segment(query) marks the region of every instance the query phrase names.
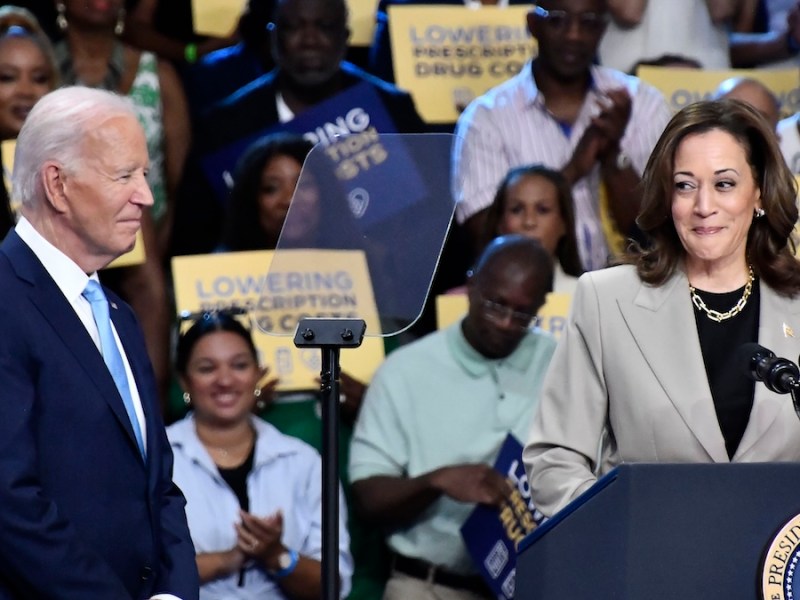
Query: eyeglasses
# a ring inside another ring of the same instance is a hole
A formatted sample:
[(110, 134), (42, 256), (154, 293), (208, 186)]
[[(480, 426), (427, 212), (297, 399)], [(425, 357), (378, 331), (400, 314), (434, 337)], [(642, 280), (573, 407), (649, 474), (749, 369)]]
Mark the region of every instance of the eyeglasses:
[(572, 13), (562, 10), (548, 10), (537, 5), (533, 10), (538, 17), (542, 18), (547, 25), (553, 32), (560, 33), (566, 32), (573, 22), (577, 22), (579, 28), (582, 32), (594, 34), (599, 33), (607, 23), (608, 19), (607, 15), (601, 13), (591, 12), (585, 12), (577, 14)]
[(486, 299), (479, 292), (480, 304), (483, 309), (485, 316), (495, 324), (502, 325), (509, 321), (512, 325), (521, 330), (526, 330), (533, 326), (537, 326), (539, 318), (534, 314), (527, 313), (513, 310), (511, 307)]

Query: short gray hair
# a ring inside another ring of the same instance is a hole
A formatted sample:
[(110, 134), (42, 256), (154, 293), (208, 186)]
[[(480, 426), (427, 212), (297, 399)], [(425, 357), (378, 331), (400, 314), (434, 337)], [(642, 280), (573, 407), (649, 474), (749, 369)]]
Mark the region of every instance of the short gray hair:
[(80, 146), (87, 135), (96, 127), (112, 117), (123, 115), (137, 116), (130, 99), (108, 91), (80, 86), (71, 86), (58, 89), (45, 95), (36, 103), (26, 119), (17, 138), (12, 180), (12, 196), (30, 207), (45, 197), (41, 177), (41, 169), (45, 162), (53, 160), (60, 163), (68, 170), (74, 170), (82, 159)]

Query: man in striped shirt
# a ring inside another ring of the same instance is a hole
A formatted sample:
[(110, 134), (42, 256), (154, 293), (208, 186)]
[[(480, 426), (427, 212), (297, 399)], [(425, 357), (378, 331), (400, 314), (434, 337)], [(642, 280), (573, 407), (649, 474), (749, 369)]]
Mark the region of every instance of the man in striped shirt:
[(528, 14), (528, 28), (538, 43), (538, 56), (515, 76), (473, 101), (458, 120), (453, 155), (453, 172), (457, 205), (456, 216), (474, 242), (480, 238), (486, 212), (493, 199), (498, 184), (511, 167), (538, 162), (561, 170), (572, 186), (575, 205), (576, 230), (581, 258), (587, 270), (605, 267), (616, 243), (636, 233), (635, 219), (639, 209), (638, 182), (650, 153), (672, 113), (659, 91), (635, 77), (593, 63), (608, 20), (606, 0), (541, 0)]

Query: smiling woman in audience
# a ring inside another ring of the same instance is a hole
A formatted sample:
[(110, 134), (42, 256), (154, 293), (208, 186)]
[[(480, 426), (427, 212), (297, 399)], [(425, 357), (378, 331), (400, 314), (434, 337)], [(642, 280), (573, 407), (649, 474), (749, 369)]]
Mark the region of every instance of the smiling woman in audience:
[[(259, 598), (265, 600), (317, 600), (321, 593), (321, 461), (318, 453), (301, 440), (284, 435), (252, 413), (261, 390), (259, 382), (265, 371), (259, 367), (256, 349), (248, 330), (231, 315), (223, 312), (204, 315), (179, 339), (175, 365), (185, 392), (184, 397), (194, 410), (167, 430), (175, 456), (174, 479), (187, 498), (186, 514), (196, 551), (201, 583), (201, 600), (222, 600)], [(348, 592), (353, 568), (345, 519), (346, 510), (341, 510), (339, 526), (339, 571), (343, 596)], [(346, 506), (343, 495), (339, 506)]]

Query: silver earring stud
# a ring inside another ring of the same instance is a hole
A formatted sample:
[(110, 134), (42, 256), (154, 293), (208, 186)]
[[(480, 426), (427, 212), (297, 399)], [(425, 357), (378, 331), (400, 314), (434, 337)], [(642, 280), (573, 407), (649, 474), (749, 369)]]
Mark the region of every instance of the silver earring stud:
[(115, 26), (114, 31), (117, 36), (121, 36), (123, 34), (125, 27), (125, 22), (126, 12), (124, 8), (119, 11), (117, 20)]
[(58, 27), (62, 32), (67, 30), (68, 24), (66, 17), (66, 8), (64, 2), (59, 2), (56, 4), (57, 14), (56, 23)]
[(755, 216), (756, 218), (760, 218), (764, 216), (765, 215), (765, 211), (763, 208), (759, 207), (758, 206), (755, 210)]
[(191, 401), (191, 397), (189, 392), (184, 392), (182, 397), (184, 402), (186, 406), (190, 405)]

